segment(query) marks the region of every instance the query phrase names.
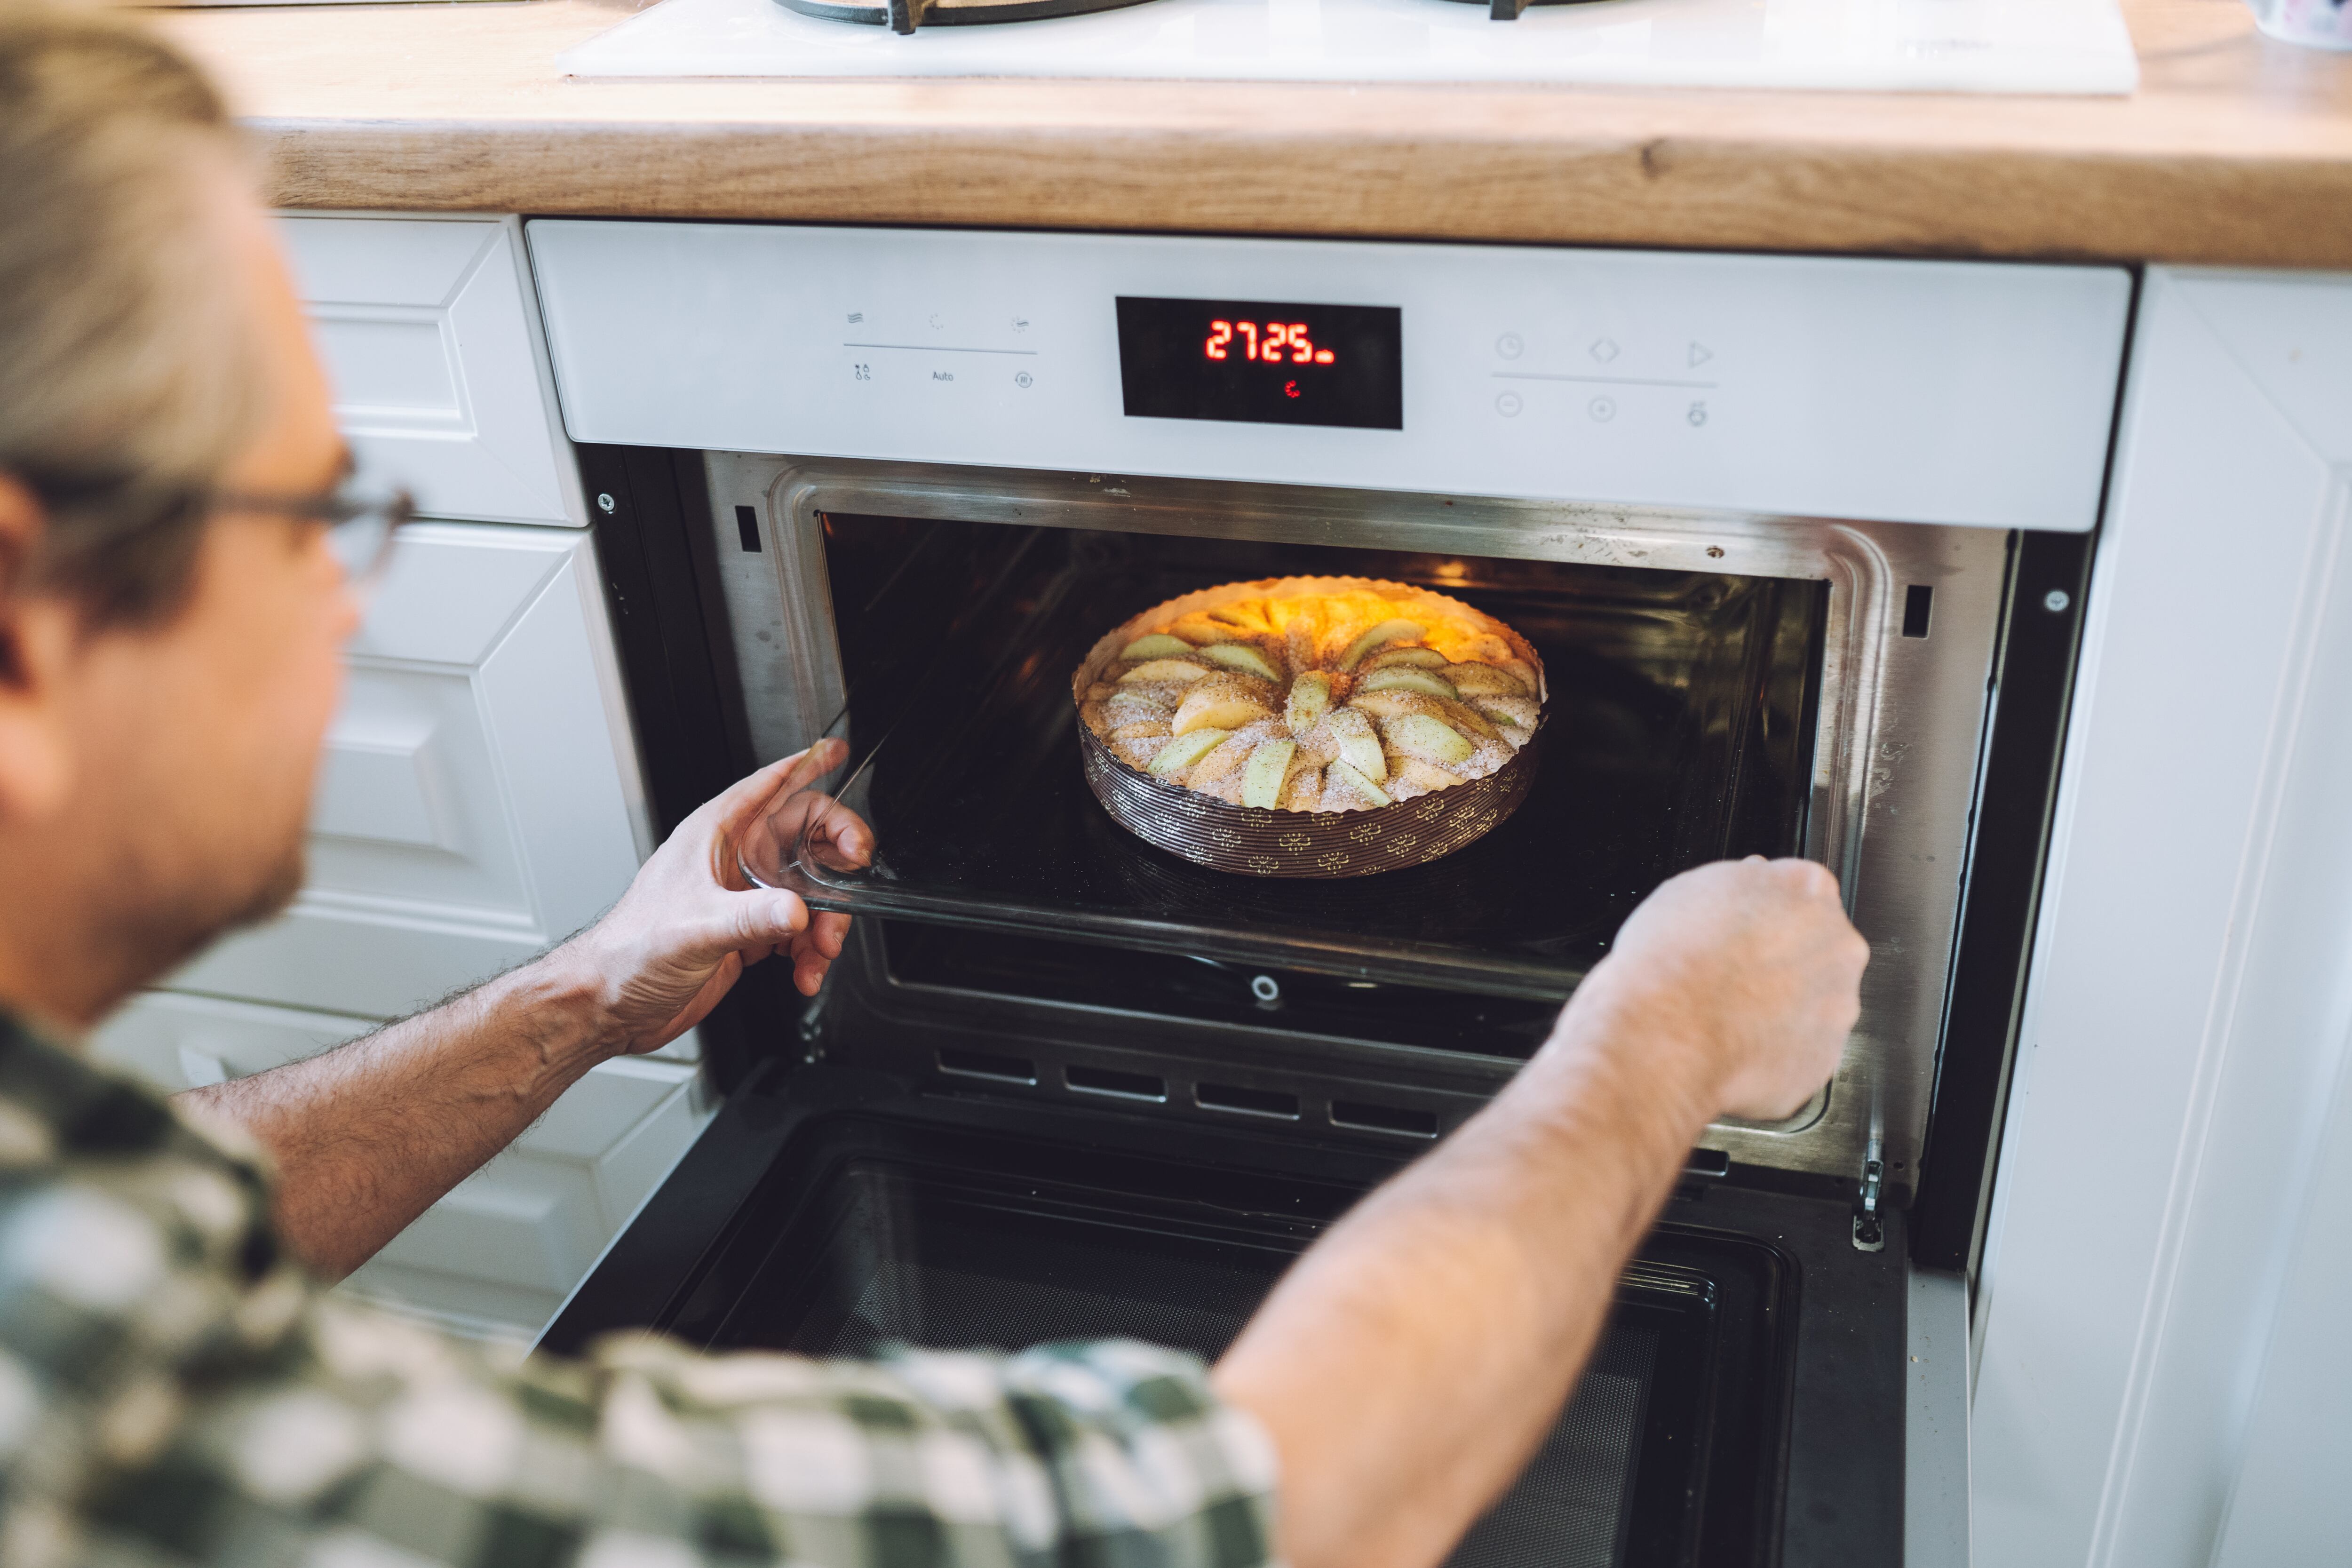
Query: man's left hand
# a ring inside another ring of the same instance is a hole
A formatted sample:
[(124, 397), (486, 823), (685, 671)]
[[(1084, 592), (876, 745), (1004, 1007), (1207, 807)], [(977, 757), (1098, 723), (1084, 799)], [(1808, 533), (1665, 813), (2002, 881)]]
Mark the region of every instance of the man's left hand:
[(848, 748), (838, 740), (827, 740), (746, 777), (695, 811), (644, 865), (622, 899), (602, 920), (550, 957), (583, 963), (604, 978), (610, 1025), (623, 1052), (642, 1053), (667, 1044), (705, 1017), (749, 966), (772, 955), (790, 955), (796, 989), (813, 996), (845, 943), (849, 920), (839, 913), (814, 913), (793, 892), (752, 886), (740, 868), (740, 847), (749, 837), (791, 845), (806, 833), (817, 838), (825, 861), (838, 867), (864, 866), (872, 855), (872, 833), (862, 818), (809, 785), (841, 765)]

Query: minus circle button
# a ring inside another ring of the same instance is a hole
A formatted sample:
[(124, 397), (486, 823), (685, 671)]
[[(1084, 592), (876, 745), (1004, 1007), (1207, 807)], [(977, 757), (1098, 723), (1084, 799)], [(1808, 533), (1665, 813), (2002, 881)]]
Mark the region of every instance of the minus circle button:
[(1507, 417), (1515, 416), (1520, 413), (1524, 405), (1521, 395), (1507, 390), (1496, 398), (1496, 406), (1497, 412)]

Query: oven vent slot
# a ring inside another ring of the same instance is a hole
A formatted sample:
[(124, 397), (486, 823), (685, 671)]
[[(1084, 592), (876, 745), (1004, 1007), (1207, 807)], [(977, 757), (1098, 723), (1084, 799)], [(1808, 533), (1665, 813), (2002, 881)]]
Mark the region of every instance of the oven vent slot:
[(1202, 1082), (1195, 1085), (1195, 1100), (1202, 1108), (1293, 1121), (1299, 1119), (1301, 1103), (1295, 1095), (1286, 1093), (1226, 1085)]
[(1933, 587), (1927, 584), (1909, 584), (1906, 589), (1901, 636), (1907, 638), (1923, 639), (1928, 637), (1932, 607)]
[(1434, 1139), (1439, 1131), (1438, 1119), (1434, 1112), (1334, 1100), (1330, 1106), (1330, 1121), (1335, 1126)]
[(1065, 1080), (1070, 1090), (1131, 1100), (1164, 1103), (1167, 1098), (1165, 1081), (1158, 1077), (1071, 1064), (1065, 1067)]
[(749, 505), (738, 505), (734, 509), (740, 547), (744, 552), (763, 552), (757, 511)]
[(1025, 1059), (990, 1053), (942, 1047), (938, 1052), (937, 1060), (940, 1070), (946, 1074), (1034, 1087), (1038, 1082), (1034, 1064)]

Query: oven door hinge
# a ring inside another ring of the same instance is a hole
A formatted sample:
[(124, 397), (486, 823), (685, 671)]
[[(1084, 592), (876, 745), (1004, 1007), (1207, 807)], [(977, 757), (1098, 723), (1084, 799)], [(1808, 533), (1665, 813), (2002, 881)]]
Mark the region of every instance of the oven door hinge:
[(1855, 1249), (1866, 1252), (1882, 1252), (1885, 1245), (1883, 1217), (1880, 1212), (1884, 1170), (1881, 1138), (1874, 1131), (1863, 1163), (1852, 1221), (1852, 1241)]

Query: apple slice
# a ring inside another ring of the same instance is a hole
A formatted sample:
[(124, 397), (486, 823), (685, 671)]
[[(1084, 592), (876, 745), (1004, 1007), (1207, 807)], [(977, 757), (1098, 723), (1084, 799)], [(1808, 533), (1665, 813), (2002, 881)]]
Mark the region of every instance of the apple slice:
[(1349, 700), (1348, 708), (1381, 719), (1394, 718), (1407, 712), (1419, 711), (1433, 700), (1416, 692), (1392, 691), (1364, 692), (1360, 690)]
[(1449, 666), (1440, 673), (1465, 696), (1498, 696), (1521, 697), (1527, 694), (1517, 679), (1507, 671), (1491, 665), (1477, 663), (1461, 663)]
[(1180, 638), (1165, 633), (1155, 633), (1136, 639), (1122, 649), (1118, 657), (1124, 660), (1139, 661), (1172, 656), (1182, 657), (1192, 652), (1192, 646)]
[(1423, 760), (1446, 765), (1457, 765), (1470, 758), (1475, 750), (1472, 742), (1442, 721), (1424, 713), (1408, 713), (1389, 721), (1385, 728), (1387, 739), (1402, 752)]
[(1420, 623), (1401, 619), (1392, 619), (1380, 623), (1361, 634), (1349, 644), (1339, 661), (1339, 668), (1352, 671), (1363, 658), (1373, 650), (1391, 643), (1420, 638), (1425, 636), (1427, 628)]
[(1348, 763), (1351, 770), (1376, 783), (1387, 777), (1385, 754), (1370, 718), (1352, 709), (1339, 709), (1329, 715), (1330, 730), (1339, 744), (1339, 760)]
[(1444, 710), (1438, 717), (1475, 740), (1493, 740), (1498, 736), (1493, 721), (1473, 706), (1459, 701), (1442, 705)]
[(1192, 659), (1165, 658), (1151, 659), (1137, 666), (1118, 678), (1121, 684), (1150, 681), (1193, 681), (1205, 678), (1209, 672), (1207, 667)]
[(1455, 786), (1465, 782), (1458, 776), (1431, 763), (1416, 758), (1402, 757), (1397, 771), (1398, 778), (1408, 781), (1425, 790), (1435, 791)]
[(1185, 772), (1229, 737), (1231, 731), (1217, 729), (1196, 729), (1171, 740), (1154, 755), (1148, 769), (1156, 775), (1165, 778)]
[(1451, 684), (1427, 669), (1407, 666), (1391, 666), (1370, 673), (1362, 679), (1358, 689), (1367, 693), (1389, 690), (1413, 691), (1449, 700), (1457, 700), (1459, 694)]
[(1368, 671), (1395, 665), (1407, 665), (1428, 668), (1441, 668), (1448, 663), (1445, 656), (1430, 648), (1415, 647), (1383, 647), (1362, 660), (1362, 668)]
[(1105, 704), (1107, 721), (1116, 727), (1152, 720), (1165, 721), (1172, 712), (1175, 703), (1159, 692), (1130, 689), (1115, 692)]
[(1198, 657), (1231, 669), (1276, 681), (1280, 679), (1280, 673), (1258, 649), (1244, 644), (1226, 642), (1204, 646), (1195, 650)]
[(1471, 700), (1473, 706), (1496, 722), (1533, 731), (1539, 718), (1539, 709), (1533, 700), (1515, 694), (1500, 696), (1480, 695)]
[(1181, 780), (1189, 788), (1205, 793), (1214, 793), (1230, 804), (1240, 805), (1242, 768), (1259, 742), (1246, 733), (1230, 733), (1223, 742), (1198, 760)]
[(1178, 737), (1207, 727), (1230, 731), (1249, 723), (1273, 717), (1268, 709), (1252, 696), (1223, 687), (1213, 689), (1197, 689), (1188, 693), (1179, 706), (1170, 727)]
[(1283, 795), (1279, 804), (1282, 808), (1296, 811), (1312, 812), (1319, 808), (1323, 781), (1322, 768), (1312, 765), (1297, 765), (1293, 770), (1284, 787)]
[(1390, 797), (1370, 779), (1343, 757), (1330, 763), (1326, 774), (1328, 784), (1341, 784), (1356, 792), (1375, 807), (1391, 805)]
[(1252, 752), (1244, 771), (1241, 804), (1246, 807), (1270, 809), (1277, 805), (1297, 746), (1293, 741), (1280, 740), (1262, 742)]
[(1300, 675), (1291, 687), (1286, 704), (1285, 721), (1294, 734), (1302, 734), (1310, 730), (1331, 710), (1331, 684), (1328, 677), (1318, 671), (1307, 671)]

